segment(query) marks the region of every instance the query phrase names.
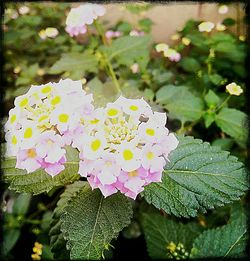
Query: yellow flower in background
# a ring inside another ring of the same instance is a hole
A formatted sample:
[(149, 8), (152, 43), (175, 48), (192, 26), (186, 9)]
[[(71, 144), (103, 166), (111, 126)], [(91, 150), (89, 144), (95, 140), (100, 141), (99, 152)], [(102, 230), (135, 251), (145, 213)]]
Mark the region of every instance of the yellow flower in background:
[(46, 37), (46, 32), (43, 28), (38, 34), (39, 34), (40, 38), (44, 40), (45, 38), (46, 40), (47, 35)]
[(218, 13), (221, 14), (226, 14), (228, 11), (228, 6), (226, 5), (221, 5), (218, 10)]
[(218, 31), (222, 31), (226, 30), (226, 26), (220, 23), (217, 23), (216, 26), (216, 30)]
[(40, 38), (44, 40), (45, 39), (48, 37), (49, 38), (55, 38), (59, 33), (57, 29), (52, 27), (49, 27), (45, 29), (42, 29), (39, 33)]
[(182, 38), (182, 43), (187, 46), (191, 43), (191, 40), (189, 38), (185, 37)]
[(198, 28), (200, 32), (211, 32), (215, 25), (213, 24), (215, 23), (209, 22), (201, 22), (203, 23), (199, 24)]
[(179, 34), (175, 34), (171, 36), (171, 40), (175, 40), (173, 41), (178, 40), (180, 39), (180, 35)]
[(41, 68), (40, 67), (37, 71), (37, 75), (42, 76), (45, 74), (45, 70)]
[(87, 79), (86, 78), (82, 78), (81, 81), (83, 85), (87, 83)]
[(55, 38), (58, 34), (59, 33), (57, 29), (58, 28), (49, 27), (45, 29), (46, 36), (50, 38)]
[(234, 95), (239, 96), (242, 92), (243, 94), (243, 89), (238, 85), (234, 82), (231, 83), (226, 86), (226, 90), (228, 91), (230, 95)]
[(244, 35), (240, 35), (239, 38), (240, 41), (245, 41), (246, 39), (246, 37)]
[(43, 245), (37, 242), (36, 241), (33, 248), (33, 252), (34, 252), (31, 256), (32, 259), (35, 260), (41, 260), (42, 250)]
[(14, 73), (17, 74), (21, 72), (21, 68), (22, 67), (18, 66), (14, 68)]
[(163, 52), (161, 51), (166, 52), (167, 51), (169, 47), (168, 46), (168, 45), (164, 43), (161, 43), (157, 44), (155, 48), (157, 52)]

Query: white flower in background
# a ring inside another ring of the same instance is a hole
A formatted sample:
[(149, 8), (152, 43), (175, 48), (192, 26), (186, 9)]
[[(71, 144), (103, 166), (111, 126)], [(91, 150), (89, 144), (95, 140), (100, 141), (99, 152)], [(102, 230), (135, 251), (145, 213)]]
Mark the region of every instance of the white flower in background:
[(158, 44), (157, 44), (155, 48), (157, 52), (166, 52), (169, 48), (170, 47), (166, 44), (164, 43), (160, 43)]
[(180, 35), (179, 34), (175, 34), (171, 36), (171, 40), (174, 40), (175, 41), (180, 39)]
[(134, 73), (134, 74), (139, 72), (139, 67), (138, 63), (133, 63), (135, 64), (131, 65), (130, 70), (131, 68), (132, 73)]
[(229, 10), (227, 5), (221, 5), (218, 9), (218, 13), (221, 14), (226, 14), (228, 11)]
[(182, 43), (187, 46), (190, 45), (191, 41), (189, 38), (185, 37), (182, 38)]
[(21, 15), (24, 15), (30, 12), (30, 8), (27, 6), (21, 6), (18, 10)]
[(87, 29), (87, 25), (89, 25), (93, 23), (99, 16), (103, 16), (106, 12), (106, 9), (102, 6), (97, 4), (93, 4), (87, 3), (71, 9), (66, 19), (66, 30), (70, 35), (71, 36), (77, 36), (78, 34), (82, 34), (86, 33)]
[(218, 23), (216, 25), (216, 30), (218, 31), (222, 31), (226, 30), (226, 26), (224, 24)]
[(200, 32), (211, 32), (214, 27), (215, 27), (214, 23), (210, 22), (203, 22), (199, 24), (198, 28)]
[(45, 29), (42, 29), (39, 33), (40, 38), (44, 40), (44, 39), (49, 38), (54, 38), (59, 34), (59, 30), (58, 32), (57, 28), (51, 27), (49, 27)]
[(242, 92), (243, 94), (243, 89), (238, 85), (234, 82), (231, 83), (226, 86), (226, 91), (229, 92), (230, 95), (234, 95), (239, 96)]

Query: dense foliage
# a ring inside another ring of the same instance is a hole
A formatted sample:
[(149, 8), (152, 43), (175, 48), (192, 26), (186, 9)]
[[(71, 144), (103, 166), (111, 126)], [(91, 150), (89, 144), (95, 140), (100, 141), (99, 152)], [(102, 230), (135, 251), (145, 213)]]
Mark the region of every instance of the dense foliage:
[[(65, 30), (65, 20), (71, 4), (47, 2), (49, 3), (25, 3), (29, 10), (23, 11), (23, 4), (10, 3), (5, 6), (4, 25), (4, 68), (5, 80), (4, 113), (7, 121), (8, 112), (13, 106), (14, 98), (27, 92), (31, 85), (36, 85), (67, 78), (82, 80), (84, 90), (94, 95), (95, 106), (103, 106), (119, 97), (119, 90), (127, 98), (144, 98), (155, 110), (168, 113), (167, 127), (178, 134), (178, 148), (171, 152), (162, 177), (162, 182), (152, 183), (134, 201), (119, 193), (104, 198), (99, 189), (92, 190), (86, 180), (78, 175), (79, 154), (72, 147), (67, 147), (67, 161), (65, 170), (55, 177), (51, 177), (43, 169), (27, 174), (25, 170), (16, 169), (16, 158), (1, 158), (5, 184), (3, 207), (3, 239), (2, 256), (9, 259), (17, 257), (49, 260), (72, 259), (95, 259), (119, 257), (119, 242), (129, 242), (129, 240), (145, 240), (141, 252), (145, 247), (150, 258), (157, 259), (176, 259), (214, 257), (245, 257), (247, 234), (245, 193), (248, 188), (248, 173), (244, 165), (247, 152), (247, 117), (245, 109), (246, 91), (245, 81), (246, 75), (245, 61), (247, 48), (243, 36), (237, 36), (230, 31), (230, 27), (237, 22), (230, 18), (225, 18), (222, 23), (226, 27), (224, 31), (200, 32), (199, 25), (202, 21), (189, 20), (173, 38), (171, 48), (181, 56), (172, 61), (171, 54), (159, 53), (151, 35), (152, 21), (143, 13), (154, 6), (149, 4), (135, 5), (124, 5), (135, 17), (139, 17), (138, 23), (132, 25), (126, 21), (121, 21), (109, 28), (97, 18), (93, 24), (88, 26), (88, 33), (73, 38)], [(234, 81), (244, 92), (240, 95), (233, 95), (225, 88)], [(108, 31), (120, 32), (119, 37), (108, 38), (104, 33)], [(58, 34), (49, 34), (46, 30), (49, 26), (58, 29)], [(1, 149), (5, 150), (4, 139)]]

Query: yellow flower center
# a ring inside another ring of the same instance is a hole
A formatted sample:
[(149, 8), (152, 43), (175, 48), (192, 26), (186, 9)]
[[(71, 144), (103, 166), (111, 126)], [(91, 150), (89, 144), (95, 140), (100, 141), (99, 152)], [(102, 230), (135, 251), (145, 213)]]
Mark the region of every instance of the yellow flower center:
[(28, 149), (27, 154), (27, 155), (29, 158), (33, 158), (36, 157), (37, 154), (36, 153), (34, 149)]
[(16, 120), (16, 115), (12, 115), (10, 119), (10, 123), (13, 124)]
[(146, 155), (147, 159), (152, 160), (154, 158), (154, 154), (152, 152), (148, 152)]
[(154, 136), (155, 134), (155, 130), (150, 128), (146, 129), (146, 134), (150, 136)]
[(20, 107), (23, 107), (27, 105), (28, 103), (28, 98), (25, 98), (19, 103)]
[(15, 135), (13, 136), (11, 141), (13, 145), (16, 145), (17, 144), (17, 140)]
[(92, 141), (91, 146), (91, 148), (93, 151), (97, 151), (100, 147), (101, 145), (101, 141), (97, 139), (97, 140)]
[(53, 98), (51, 102), (52, 105), (56, 105), (56, 104), (60, 103), (61, 100), (60, 96), (57, 96)]
[(135, 169), (134, 171), (128, 173), (129, 178), (130, 177), (134, 177), (138, 176), (138, 173)]
[(125, 160), (131, 160), (133, 157), (133, 153), (129, 150), (124, 150), (123, 152), (123, 156)]
[(97, 119), (93, 119), (95, 120), (90, 120), (90, 123), (92, 124), (96, 124), (101, 120)]
[(110, 109), (109, 109), (107, 113), (109, 117), (110, 115), (112, 117), (117, 115), (118, 114), (118, 110), (113, 108), (112, 108)]
[(44, 87), (41, 91), (43, 94), (45, 94), (51, 92), (52, 88), (51, 86), (48, 86)]
[(27, 138), (31, 138), (33, 133), (32, 128), (27, 128), (24, 133), (24, 138), (26, 139)]
[(137, 109), (139, 108), (135, 105), (131, 105), (130, 108), (130, 110), (135, 111), (139, 110)]
[(59, 116), (59, 121), (63, 123), (69, 122), (68, 121), (69, 116), (66, 114), (62, 114), (60, 115)]

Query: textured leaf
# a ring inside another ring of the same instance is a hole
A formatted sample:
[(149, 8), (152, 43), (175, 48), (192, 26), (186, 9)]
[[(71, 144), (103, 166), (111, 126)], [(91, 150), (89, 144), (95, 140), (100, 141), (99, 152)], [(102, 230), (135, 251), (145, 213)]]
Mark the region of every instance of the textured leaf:
[(150, 257), (156, 259), (163, 259), (170, 258), (166, 247), (172, 242), (177, 245), (182, 242), (186, 251), (190, 252), (194, 238), (198, 236), (203, 229), (201, 226), (194, 222), (190, 222), (186, 224), (178, 223), (165, 217), (158, 214), (147, 214), (143, 213), (142, 216), (142, 223), (146, 241), (147, 245), (147, 249)]
[(219, 103), (220, 99), (218, 95), (214, 92), (211, 90), (210, 89), (206, 95), (205, 95), (204, 99), (207, 105), (210, 106), (215, 106)]
[(170, 163), (166, 165), (161, 183), (153, 183), (147, 186), (143, 193), (147, 202), (152, 204), (156, 207), (174, 215), (187, 217), (192, 216), (196, 216), (198, 212), (204, 212), (208, 209), (212, 209), (216, 206), (222, 206), (240, 198), (247, 189), (247, 175), (242, 163), (238, 161), (236, 157), (229, 155), (229, 152), (221, 151), (219, 147), (210, 146), (209, 143), (186, 136), (188, 137), (179, 137), (180, 142), (178, 146), (170, 155)]
[(112, 239), (117, 237), (119, 232), (130, 223), (130, 220), (132, 216), (132, 205), (128, 198), (121, 194), (117, 193), (111, 196), (104, 198), (99, 189), (92, 190), (87, 182), (76, 196), (72, 198), (67, 206), (64, 210), (64, 213), (61, 217), (62, 224), (61, 229), (65, 238), (67, 239), (67, 248), (70, 249), (70, 259), (100, 259), (104, 250), (108, 245)]
[[(238, 210), (237, 212), (232, 213), (231, 217), (232, 219), (230, 223), (222, 227), (205, 231), (200, 236), (196, 238), (194, 242), (194, 246), (192, 252), (192, 257), (195, 258), (218, 257), (224, 257), (222, 258), (229, 257), (241, 257), (245, 256), (245, 252), (247, 243), (247, 227), (246, 216), (242, 210), (239, 214)], [(234, 214), (237, 213), (237, 216)]]
[(3, 177), (6, 182), (10, 184), (8, 189), (20, 192), (31, 193), (35, 195), (45, 192), (49, 192), (53, 188), (57, 186), (62, 186), (71, 183), (80, 178), (78, 173), (79, 163), (79, 159), (78, 155), (77, 150), (70, 147), (66, 147), (67, 153), (67, 161), (65, 164), (65, 169), (60, 173), (54, 177), (52, 177), (48, 174), (42, 169), (36, 171), (31, 173), (28, 173), (24, 170), (19, 169), (15, 168), (16, 163), (16, 159), (14, 157), (6, 158), (2, 163)]
[(201, 98), (195, 96), (189, 91), (187, 87), (183, 86), (166, 85), (159, 90), (156, 94), (156, 101), (161, 103), (169, 111), (170, 117), (179, 119), (184, 122), (189, 121), (193, 121), (197, 120), (201, 117), (203, 112), (204, 104)]
[(139, 36), (141, 37), (133, 36), (127, 36), (121, 37), (113, 41), (111, 45), (107, 47), (103, 47), (103, 50), (107, 55), (110, 60), (115, 59), (118, 63), (119, 64), (129, 66), (136, 62), (139, 64), (141, 70), (144, 70), (149, 60), (149, 46), (151, 39), (152, 38), (148, 35), (144, 35), (146, 36)]
[(77, 194), (82, 187), (84, 187), (85, 182), (81, 181), (76, 181), (75, 183), (68, 185), (64, 192), (65, 193), (62, 193), (55, 209), (53, 213), (52, 221), (50, 225), (50, 233), (49, 231), (50, 241), (51, 251), (53, 252), (54, 256), (54, 258), (59, 259), (69, 259), (69, 253), (66, 248), (66, 242), (63, 237), (63, 235), (60, 229), (61, 227), (61, 222), (60, 217), (62, 214), (70, 199)]
[(223, 108), (216, 116), (215, 121), (218, 126), (222, 129), (222, 131), (234, 138), (240, 145), (244, 146), (245, 143), (246, 145), (247, 137), (247, 127), (243, 125), (246, 123), (247, 115), (244, 113), (238, 110), (230, 108)]
[(97, 63), (98, 63), (94, 55), (90, 54), (86, 52), (84, 53), (73, 52), (71, 53), (66, 53), (62, 54), (62, 56), (50, 69), (49, 73), (52, 74), (59, 74), (64, 72), (68, 72), (71, 77), (71, 78), (78, 79), (83, 77), (85, 72), (97, 72)]

